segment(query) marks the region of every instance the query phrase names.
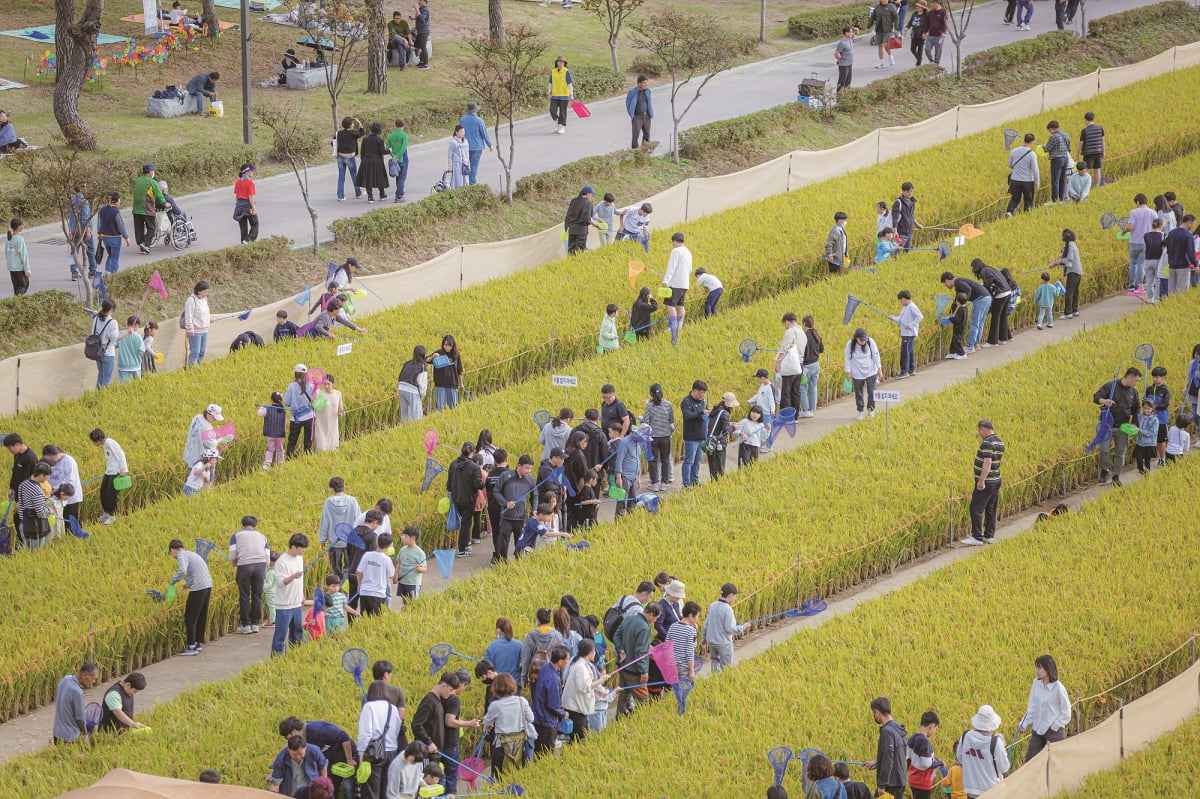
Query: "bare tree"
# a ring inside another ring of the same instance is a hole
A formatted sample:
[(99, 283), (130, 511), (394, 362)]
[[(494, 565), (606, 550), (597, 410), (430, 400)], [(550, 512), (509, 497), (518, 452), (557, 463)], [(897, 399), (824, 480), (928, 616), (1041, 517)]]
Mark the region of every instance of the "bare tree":
[(502, 41), (504, 32), (503, 21), (502, 0), (488, 0), (488, 8), (489, 38), (494, 42), (498, 44)]
[[(339, 125), (339, 98), (353, 72), (363, 61), (363, 43), (367, 36), (367, 27), (362, 21), (368, 13), (363, 9), (355, 9), (340, 0), (334, 0), (321, 7), (316, 3), (301, 3), (298, 12), (298, 21), (301, 27), (311, 31), (310, 36), (320, 47), (313, 49), (319, 56), (327, 78), (326, 87), (331, 99), (332, 132), (337, 132)], [(386, 42), (384, 54), (386, 68)]]
[(318, 227), (318, 215), (311, 202), (307, 170), (307, 154), (300, 143), (304, 139), (300, 125), (302, 114), (302, 106), (297, 103), (274, 107), (255, 106), (254, 113), (255, 121), (272, 131), (276, 150), (284, 155), (290, 163), (311, 221), (312, 229), (312, 251), (315, 255), (319, 250)]
[[(739, 43), (735, 35), (714, 22), (711, 17), (666, 10), (655, 14), (640, 22), (631, 24), (635, 46), (647, 53), (671, 79), (670, 100), (673, 129), (670, 152), (674, 161), (679, 162), (678, 132), (681, 122), (686, 114), (700, 97), (703, 89), (712, 78), (731, 67), (739, 49)], [(690, 84), (694, 85), (690, 98), (685, 95), (685, 88)]]
[(961, 80), (963, 59), (962, 50), (962, 43), (966, 36), (976, 0), (961, 0), (959, 8), (955, 11), (954, 0), (946, 0), (946, 17), (949, 27), (951, 40), (955, 48), (955, 66), (956, 78)]
[(55, 0), (57, 79), (53, 95), (53, 109), (56, 121), (65, 140), (72, 147), (82, 150), (96, 150), (96, 140), (85, 124), (79, 112), (78, 99), (83, 86), (91, 72), (104, 4), (103, 0), (85, 0), (81, 17), (76, 19), (76, 0)]
[[(515, 158), (515, 123), (524, 91), (536, 73), (534, 62), (545, 53), (547, 44), (535, 29), (523, 25), (516, 28), (506, 28), (499, 43), (488, 37), (480, 37), (466, 42), (473, 56), (460, 78), (461, 85), (479, 97), (485, 110), (496, 114), (494, 127), (497, 156), (504, 171), (504, 196), (511, 204), (513, 196), (513, 165)], [(501, 146), (501, 125), (506, 125), (508, 140), (507, 156)]]
[(365, 0), (366, 14), (367, 54), (367, 93), (386, 94), (388, 90), (387, 37), (387, 29), (384, 14), (384, 0)]
[(627, 18), (642, 5), (643, 0), (584, 0), (584, 8), (598, 17), (602, 25), (608, 33), (608, 40), (612, 61), (613, 70), (619, 72), (617, 48), (620, 32)]

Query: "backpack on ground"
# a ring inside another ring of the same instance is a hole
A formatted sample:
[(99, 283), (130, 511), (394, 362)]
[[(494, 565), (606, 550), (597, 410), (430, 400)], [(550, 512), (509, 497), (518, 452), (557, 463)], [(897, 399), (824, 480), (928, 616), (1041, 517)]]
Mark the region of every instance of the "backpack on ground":
[(627, 613), (628, 609), (637, 603), (636, 597), (628, 596), (620, 600), (606, 611), (603, 620), (603, 628), (605, 636), (611, 641), (615, 641), (615, 637), (620, 626)]

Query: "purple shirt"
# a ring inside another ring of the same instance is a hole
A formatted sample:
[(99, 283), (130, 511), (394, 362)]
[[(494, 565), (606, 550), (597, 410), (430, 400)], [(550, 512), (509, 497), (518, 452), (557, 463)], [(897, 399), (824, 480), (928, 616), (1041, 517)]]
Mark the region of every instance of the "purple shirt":
[(1152, 222), (1157, 218), (1156, 212), (1147, 206), (1138, 206), (1131, 211), (1129, 215), (1129, 223), (1132, 227), (1130, 241), (1136, 243), (1142, 243), (1146, 234), (1150, 231)]

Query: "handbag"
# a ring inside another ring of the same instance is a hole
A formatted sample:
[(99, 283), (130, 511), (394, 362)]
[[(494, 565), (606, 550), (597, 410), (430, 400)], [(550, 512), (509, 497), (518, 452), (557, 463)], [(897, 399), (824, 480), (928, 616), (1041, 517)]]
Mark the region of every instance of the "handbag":
[(399, 162), (394, 158), (389, 158), (387, 169), (388, 175), (394, 178), (399, 177), (401, 171)]
[(382, 761), (386, 755), (386, 736), (393, 710), (393, 706), (389, 701), (388, 706), (388, 713), (383, 730), (375, 737), (370, 740), (363, 751), (363, 759), (368, 761), (377, 762)]
[(903, 45), (902, 37), (898, 35), (889, 37), (887, 41), (887, 46), (889, 50), (895, 50), (902, 49)]

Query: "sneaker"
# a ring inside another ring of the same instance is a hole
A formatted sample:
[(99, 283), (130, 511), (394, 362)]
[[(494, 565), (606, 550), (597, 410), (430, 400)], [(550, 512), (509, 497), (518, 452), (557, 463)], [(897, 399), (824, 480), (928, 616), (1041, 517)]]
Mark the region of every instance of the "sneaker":
[(1146, 292), (1145, 286), (1140, 286), (1134, 291), (1134, 296), (1145, 296)]
[(566, 126), (560, 125), (556, 131), (557, 134), (565, 134), (566, 130)]
[(986, 544), (991, 545), (989, 544), (994, 544), (996, 540), (993, 535), (993, 537), (985, 537), (984, 542)]
[(199, 654), (199, 650), (195, 648), (188, 647), (178, 653), (179, 656), (194, 656)]
[(860, 421), (865, 419), (866, 417), (866, 412), (864, 411), (860, 411), (857, 415), (856, 420)]
[(532, 547), (527, 546), (522, 550), (522, 554), (525, 555), (529, 555), (533, 554), (533, 550), (534, 551)]
[(273, 622), (267, 621), (269, 622), (265, 622), (260, 626), (263, 628), (272, 628), (275, 626)]
[(1037, 330), (1043, 330), (1043, 326), (1039, 324), (1036, 327)]
[(473, 550), (469, 546), (467, 549), (456, 552), (456, 558), (462, 558), (469, 557), (473, 555)]
[(236, 631), (237, 634), (248, 634), (250, 627), (247, 625), (242, 625), (237, 628)]
[(804, 411), (800, 414), (800, 418), (814, 418), (814, 411)]
[(994, 345), (989, 342), (985, 342), (980, 346), (983, 348), (990, 348), (995, 346), (997, 345)]
[(877, 69), (881, 69), (885, 68), (885, 62), (881, 60), (875, 67)]
[(969, 537), (961, 540), (960, 543), (964, 545), (971, 546), (980, 546), (985, 544), (985, 540), (981, 538)]
[(1053, 323), (1048, 323), (1047, 327), (1051, 329), (1053, 329), (1054, 326)]
[(345, 197), (336, 198), (338, 199), (336, 200), (340, 203), (345, 201)]
[(975, 352), (976, 352), (976, 347), (973, 346), (965, 348), (965, 353), (967, 354), (971, 354)]
[(890, 67), (894, 67), (895, 65), (894, 57), (890, 55), (889, 54), (888, 61), (888, 66)]
[(117, 517), (111, 514), (105, 514), (105, 516), (101, 519), (103, 524), (108, 525), (115, 521)]
[(477, 538), (473, 538), (471, 539), (470, 540), (471, 544), (480, 544), (482, 543), (482, 539)]
[(1110, 478), (1110, 472), (1106, 470), (1102, 470), (1100, 476), (1099, 480), (1099, 484), (1107, 484)]
[(1118, 476), (1114, 475), (1111, 480), (1113, 486), (1120, 488), (1124, 486)]
[(901, 373), (897, 375), (895, 379), (899, 380), (901, 379), (905, 379), (910, 376), (909, 375), (908, 373)]
[(868, 418), (875, 418), (875, 411), (870, 409), (867, 413)]
[(150, 248), (144, 244), (139, 244), (138, 247), (142, 254), (150, 254), (151, 252)]
[(375, 202), (376, 201), (372, 198), (368, 198), (367, 201), (368, 204), (374, 204)]
[(1156, 464), (1159, 468), (1165, 466), (1165, 459), (1158, 459)]
[(1066, 320), (1073, 318), (1071, 314), (1064, 314), (1059, 316), (1059, 321)]
[(429, 69), (431, 65), (425, 64), (418, 64), (417, 67), (419, 69)]
[(1126, 294), (1130, 296), (1134, 296), (1138, 294), (1138, 289), (1136, 288), (1128, 288)]
[(250, 628), (250, 632), (251, 634), (258, 633), (260, 630), (259, 625), (251, 625)]

